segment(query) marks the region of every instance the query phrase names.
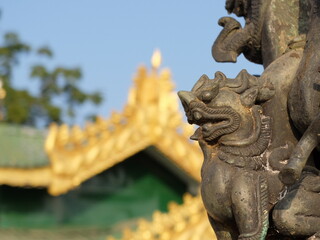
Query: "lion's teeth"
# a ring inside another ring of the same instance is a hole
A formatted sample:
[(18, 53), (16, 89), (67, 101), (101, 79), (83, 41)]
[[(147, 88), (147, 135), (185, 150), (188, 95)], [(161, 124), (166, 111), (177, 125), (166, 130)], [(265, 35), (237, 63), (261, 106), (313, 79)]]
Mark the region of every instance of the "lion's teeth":
[(196, 112), (194, 113), (194, 117), (196, 120), (200, 120), (202, 117), (200, 113), (198, 112)]
[(204, 124), (202, 127), (202, 128), (204, 131), (208, 131), (212, 128), (213, 124), (209, 122), (209, 123)]

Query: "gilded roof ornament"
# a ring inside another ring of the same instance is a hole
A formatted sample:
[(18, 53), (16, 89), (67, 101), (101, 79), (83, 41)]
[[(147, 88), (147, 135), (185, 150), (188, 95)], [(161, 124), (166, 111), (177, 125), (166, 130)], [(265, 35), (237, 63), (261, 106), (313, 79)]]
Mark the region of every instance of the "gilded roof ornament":
[(152, 67), (155, 69), (158, 69), (160, 67), (162, 59), (160, 50), (158, 49), (156, 49), (153, 54), (151, 60)]
[[(58, 126), (54, 123), (50, 126), (45, 148), (51, 162), (52, 180), (48, 189), (51, 195), (58, 195), (64, 193), (76, 187), (84, 181), (107, 169), (150, 146), (154, 146), (176, 165), (194, 179), (200, 181), (201, 153), (197, 145), (188, 140), (188, 136), (194, 129), (184, 122), (180, 111), (177, 97), (171, 77), (170, 71), (166, 69), (159, 71), (154, 71), (159, 68), (161, 61), (160, 51), (156, 50), (152, 58), (152, 71), (143, 66), (139, 67), (134, 80), (134, 86), (130, 89), (127, 103), (121, 113), (113, 112), (109, 119), (98, 118), (94, 123), (88, 123), (83, 130), (78, 126), (69, 127), (66, 125)], [(191, 153), (187, 153), (187, 149), (192, 149)]]
[[(95, 122), (87, 123), (84, 128), (77, 126), (70, 127), (65, 124), (59, 126), (54, 123), (50, 125), (44, 147), (51, 163), (46, 167), (33, 169), (0, 169), (0, 183), (15, 186), (47, 187), (50, 195), (59, 195), (67, 192), (78, 186), (84, 181), (107, 169), (125, 160), (129, 157), (151, 146), (155, 147), (174, 165), (195, 180), (200, 182), (200, 170), (202, 159), (201, 152), (196, 143), (190, 141), (189, 137), (194, 130), (191, 126), (182, 120), (182, 115), (180, 111), (177, 97), (171, 77), (170, 71), (166, 69), (160, 70), (161, 56), (160, 51), (156, 51), (152, 58), (152, 67), (151, 71), (144, 66), (139, 67), (134, 80), (134, 86), (130, 89), (127, 103), (124, 107), (122, 112), (113, 112), (108, 119), (98, 117)], [(207, 218), (199, 197), (192, 197), (187, 194), (184, 198), (184, 203), (180, 206), (174, 203), (169, 204), (169, 213), (162, 213), (155, 211), (152, 222), (140, 221), (137, 232), (126, 230), (122, 239), (137, 239), (141, 240), (148, 239), (191, 239), (198, 240), (208, 238), (212, 239), (213, 233), (207, 222)]]
[[(141, 219), (138, 224), (137, 229), (133, 231), (129, 229), (125, 230), (121, 239), (122, 240), (172, 240), (170, 239), (179, 240), (193, 240), (212, 239), (216, 239), (215, 235), (208, 222), (207, 215), (202, 203), (200, 196), (194, 197), (186, 193), (183, 200), (185, 202), (181, 205), (171, 202), (168, 207), (169, 209), (168, 213), (162, 213), (158, 211), (154, 212), (152, 219), (152, 221), (148, 221)], [(108, 237), (107, 240), (117, 240), (113, 237)]]

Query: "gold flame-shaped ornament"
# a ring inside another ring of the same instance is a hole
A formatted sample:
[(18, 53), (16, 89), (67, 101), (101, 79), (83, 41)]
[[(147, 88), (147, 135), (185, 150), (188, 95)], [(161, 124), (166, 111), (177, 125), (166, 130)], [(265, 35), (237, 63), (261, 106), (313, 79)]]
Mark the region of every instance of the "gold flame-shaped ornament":
[(153, 54), (151, 60), (152, 67), (155, 69), (158, 69), (160, 67), (162, 59), (161, 57), (161, 53), (159, 49), (156, 49)]

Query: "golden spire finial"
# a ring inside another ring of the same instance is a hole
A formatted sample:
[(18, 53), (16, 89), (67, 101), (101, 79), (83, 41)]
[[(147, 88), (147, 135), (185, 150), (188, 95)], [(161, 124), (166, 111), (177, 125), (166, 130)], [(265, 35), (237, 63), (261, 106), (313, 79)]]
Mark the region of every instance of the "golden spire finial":
[(158, 69), (161, 64), (161, 53), (159, 49), (156, 49), (153, 54), (151, 60), (152, 67), (155, 69)]

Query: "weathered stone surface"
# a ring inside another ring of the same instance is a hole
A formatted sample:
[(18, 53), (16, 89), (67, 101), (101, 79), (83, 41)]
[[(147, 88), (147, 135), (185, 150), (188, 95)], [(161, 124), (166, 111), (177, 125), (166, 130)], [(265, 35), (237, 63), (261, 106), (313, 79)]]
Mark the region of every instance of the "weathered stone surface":
[(199, 127), (191, 138), (198, 141), (204, 155), (201, 192), (204, 205), (208, 213), (209, 220), (219, 240), (238, 239), (320, 239), (320, 156), (315, 149), (320, 143), (320, 123), (320, 0), (226, 0), (227, 11), (245, 18), (246, 23), (243, 29), (235, 19), (228, 17), (221, 18), (218, 24), (224, 27), (211, 48), (214, 60), (224, 62), (234, 62), (242, 52), (249, 61), (265, 65), (265, 70), (260, 77), (253, 76), (243, 69), (235, 79), (229, 79), (222, 72), (217, 72), (213, 80), (204, 75), (198, 80), (191, 91), (182, 91), (178, 93), (190, 124), (195, 124)]

